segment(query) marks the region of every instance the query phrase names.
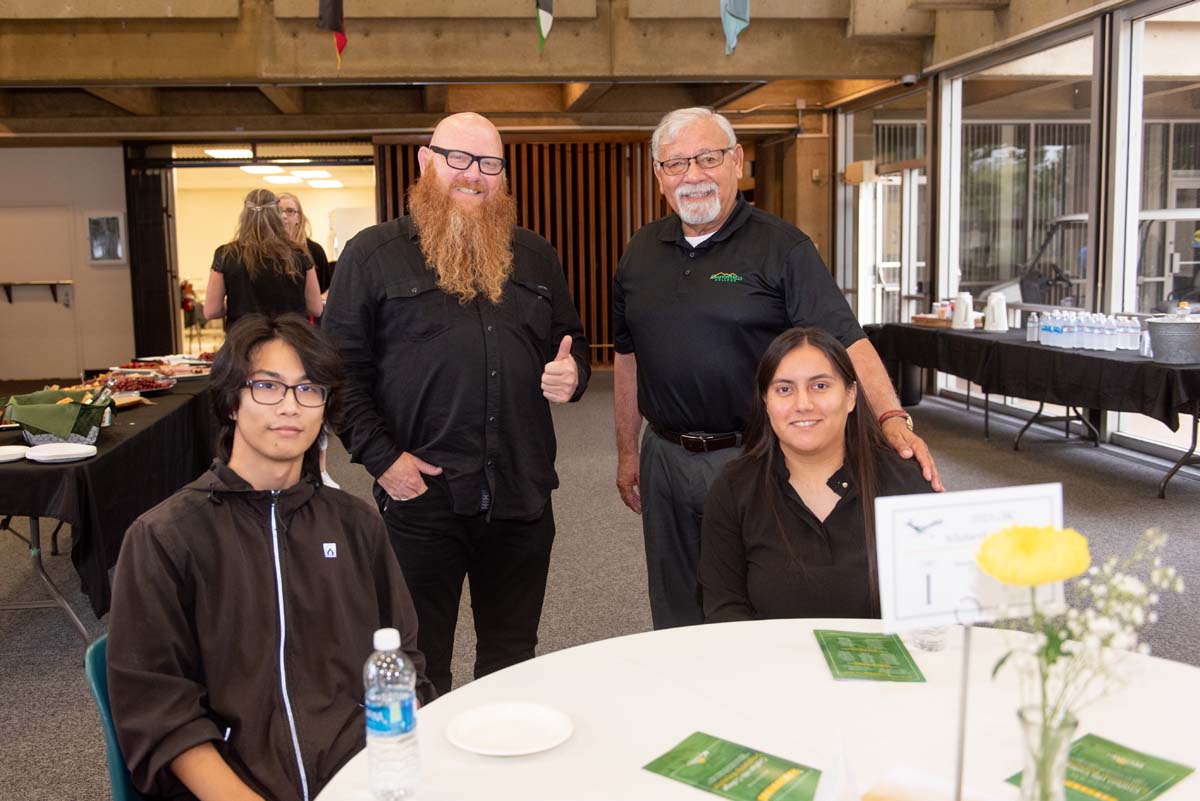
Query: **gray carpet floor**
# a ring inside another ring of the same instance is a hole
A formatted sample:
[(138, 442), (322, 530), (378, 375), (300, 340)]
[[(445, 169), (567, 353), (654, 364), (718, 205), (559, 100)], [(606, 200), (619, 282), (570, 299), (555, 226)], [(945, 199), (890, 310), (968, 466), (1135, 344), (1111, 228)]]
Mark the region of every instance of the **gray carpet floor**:
[[(956, 403), (927, 398), (913, 413), (919, 430), (932, 446), (949, 489), (965, 489), (1051, 481), (1064, 483), (1066, 521), (1089, 537), (1096, 557), (1126, 550), (1142, 529), (1157, 525), (1171, 536), (1166, 559), (1181, 569), (1190, 589), (1186, 595), (1164, 599), (1160, 621), (1148, 633), (1155, 654), (1200, 666), (1200, 512), (1200, 480), (1193, 474), (1176, 477), (1165, 501), (1155, 498), (1162, 463), (1111, 449), (1060, 444), (1052, 431), (1030, 432), (1020, 454), (1011, 450), (1017, 424), (992, 416), (992, 441), (982, 440), (982, 417)], [(542, 623), (539, 653), (650, 629), (639, 519), (621, 505), (614, 488), (615, 464), (611, 409), (611, 374), (598, 373), (581, 403), (555, 409), (562, 487), (555, 496), (558, 531)], [(0, 799), (31, 801), (106, 799), (109, 793), (102, 734), (82, 670), (83, 644), (57, 610), (0, 611)], [(13, 536), (0, 532), (0, 603), (39, 597), (42, 590), (30, 571), (28, 550)], [(105, 627), (93, 619), (69, 562), (70, 536), (63, 534), (63, 556), (45, 557), (50, 573), (95, 635)], [(348, 490), (369, 498), (367, 475), (333, 442), (330, 453), (330, 472)], [(454, 663), (456, 685), (470, 680), (474, 640), (468, 601), (464, 597)]]

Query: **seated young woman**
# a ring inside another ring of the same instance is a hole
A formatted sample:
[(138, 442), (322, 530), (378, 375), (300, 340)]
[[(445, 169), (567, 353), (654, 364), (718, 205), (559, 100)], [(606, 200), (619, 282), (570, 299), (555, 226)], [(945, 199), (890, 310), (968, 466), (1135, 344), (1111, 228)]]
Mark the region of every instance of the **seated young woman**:
[(704, 511), (699, 569), (705, 622), (802, 617), (867, 618), (880, 616), (873, 519), (874, 497), (933, 492), (915, 460), (904, 460), (888, 444), (863, 392), (846, 349), (830, 335), (815, 328), (794, 328), (778, 336), (764, 353), (757, 371), (757, 403), (747, 426), (743, 453), (726, 467), (711, 488)]

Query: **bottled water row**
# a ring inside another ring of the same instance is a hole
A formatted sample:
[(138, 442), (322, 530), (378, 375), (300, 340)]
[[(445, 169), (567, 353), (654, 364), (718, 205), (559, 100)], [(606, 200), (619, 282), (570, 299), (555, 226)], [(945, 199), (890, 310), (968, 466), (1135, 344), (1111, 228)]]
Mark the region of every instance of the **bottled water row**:
[(1141, 328), (1138, 320), (1123, 316), (1119, 317), (1097, 313), (1055, 310), (1039, 318), (1035, 312), (1029, 315), (1026, 330), (1026, 341), (1037, 342), (1052, 347), (1104, 351), (1139, 350), (1141, 338)]

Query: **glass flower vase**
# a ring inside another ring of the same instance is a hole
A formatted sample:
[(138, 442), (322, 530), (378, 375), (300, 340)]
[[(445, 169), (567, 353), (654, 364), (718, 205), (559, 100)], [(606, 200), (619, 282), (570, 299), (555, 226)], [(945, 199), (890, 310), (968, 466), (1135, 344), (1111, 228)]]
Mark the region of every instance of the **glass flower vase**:
[(1021, 783), (1021, 801), (1065, 801), (1064, 784), (1069, 753), (1078, 722), (1069, 714), (1062, 719), (1045, 721), (1040, 706), (1025, 706), (1017, 712), (1022, 729), (1024, 752), (1024, 767)]

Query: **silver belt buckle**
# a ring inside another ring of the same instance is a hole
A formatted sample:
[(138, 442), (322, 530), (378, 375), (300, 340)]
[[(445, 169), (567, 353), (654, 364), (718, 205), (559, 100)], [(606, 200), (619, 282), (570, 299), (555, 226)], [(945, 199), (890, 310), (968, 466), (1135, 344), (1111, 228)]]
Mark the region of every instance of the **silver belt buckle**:
[(687, 450), (694, 452), (708, 452), (708, 441), (709, 437), (705, 435), (685, 434), (680, 435), (681, 442)]

